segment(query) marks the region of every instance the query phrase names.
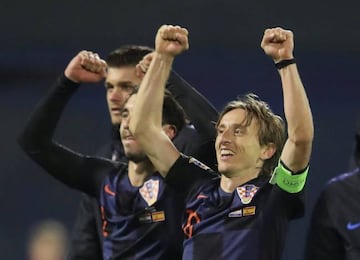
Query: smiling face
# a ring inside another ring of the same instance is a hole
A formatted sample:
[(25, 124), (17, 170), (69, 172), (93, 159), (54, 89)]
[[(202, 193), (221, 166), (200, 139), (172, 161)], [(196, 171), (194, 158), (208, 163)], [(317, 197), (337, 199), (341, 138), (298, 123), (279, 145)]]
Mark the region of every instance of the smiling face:
[(105, 82), (107, 102), (111, 119), (112, 124), (121, 124), (121, 112), (126, 102), (129, 97), (140, 84), (141, 80), (136, 74), (135, 66), (130, 65), (128, 66), (123, 66), (118, 68), (114, 67), (109, 67), (108, 69), (107, 76)]
[(258, 134), (258, 126), (257, 119), (253, 118), (250, 124), (246, 125), (246, 110), (239, 108), (230, 111), (223, 115), (217, 127), (217, 135), (215, 145), (216, 153), (218, 164), (218, 171), (228, 177), (237, 176), (243, 172), (251, 172), (253, 171), (259, 173), (263, 164), (265, 147), (260, 145)]
[(136, 94), (132, 94), (126, 103), (121, 113), (122, 121), (121, 120), (120, 131), (119, 129), (122, 142), (124, 148), (125, 156), (130, 160), (136, 163), (140, 162), (146, 159), (146, 155), (142, 149), (140, 145), (132, 134), (129, 129), (129, 125), (136, 97)]

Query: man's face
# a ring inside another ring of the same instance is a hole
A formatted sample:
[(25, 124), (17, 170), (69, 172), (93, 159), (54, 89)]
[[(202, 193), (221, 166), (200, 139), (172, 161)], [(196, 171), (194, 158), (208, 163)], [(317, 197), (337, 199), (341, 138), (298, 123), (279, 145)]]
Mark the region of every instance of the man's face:
[[(121, 118), (122, 118), (119, 131), (120, 131), (121, 140), (124, 148), (125, 156), (130, 160), (136, 163), (143, 161), (147, 158), (145, 153), (140, 145), (136, 139), (132, 134), (129, 129), (129, 125), (131, 118), (136, 98), (137, 94), (134, 94), (130, 96), (125, 104), (121, 114)], [(176, 131), (172, 125), (168, 124), (163, 124), (162, 127), (163, 132), (171, 139), (175, 137)]]
[(251, 172), (255, 169), (260, 169), (262, 167), (263, 161), (261, 155), (265, 148), (259, 145), (258, 130), (258, 126), (257, 121), (254, 117), (251, 124), (247, 126), (244, 125), (244, 121), (246, 117), (246, 111), (238, 108), (230, 111), (223, 116), (218, 126), (218, 133), (216, 139), (215, 146), (219, 172), (228, 177), (235, 176), (239, 176), (239, 173), (245, 172), (246, 173)]
[(136, 74), (135, 66), (124, 66), (119, 68), (113, 67), (109, 67), (107, 75), (105, 82), (105, 86), (107, 91), (107, 102), (111, 119), (112, 124), (121, 124), (121, 112), (127, 100), (136, 87), (140, 85), (141, 80)]
[(146, 157), (146, 155), (142, 149), (140, 145), (132, 134), (129, 129), (129, 125), (136, 97), (136, 93), (129, 98), (128, 99), (122, 111), (121, 116), (122, 119), (120, 127), (120, 134), (122, 142), (124, 148), (125, 156), (130, 160), (134, 162), (138, 162), (143, 161)]

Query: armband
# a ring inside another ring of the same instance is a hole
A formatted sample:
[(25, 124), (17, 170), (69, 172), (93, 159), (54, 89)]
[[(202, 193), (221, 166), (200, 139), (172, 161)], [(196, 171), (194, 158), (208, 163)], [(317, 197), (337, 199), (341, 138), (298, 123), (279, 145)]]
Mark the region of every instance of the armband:
[(296, 63), (296, 59), (294, 58), (292, 59), (282, 60), (276, 63), (275, 62), (275, 67), (279, 70), (283, 68), (288, 66), (288, 65)]
[(301, 173), (297, 174), (293, 174), (290, 170), (286, 169), (284, 165), (279, 161), (278, 165), (274, 170), (273, 174), (270, 180), (271, 185), (272, 184), (276, 184), (275, 183), (283, 190), (289, 193), (297, 193), (301, 191), (304, 187), (306, 180), (308, 172), (309, 167), (305, 167), (307, 168)]

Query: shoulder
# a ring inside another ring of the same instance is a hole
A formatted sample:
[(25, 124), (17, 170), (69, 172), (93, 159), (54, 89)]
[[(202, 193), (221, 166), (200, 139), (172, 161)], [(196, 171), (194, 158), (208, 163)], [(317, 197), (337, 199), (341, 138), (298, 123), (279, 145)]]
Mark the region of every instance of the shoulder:
[(359, 194), (360, 178), (360, 173), (359, 168), (351, 172), (343, 173), (329, 180), (321, 192), (319, 199), (319, 201), (341, 201), (344, 199), (346, 200), (347, 196), (354, 193)]
[(195, 158), (187, 156), (183, 154), (181, 154), (181, 155), (174, 164), (170, 170), (171, 171), (176, 171), (181, 170), (188, 169), (192, 170), (196, 172), (208, 172), (212, 174), (215, 174), (215, 172), (209, 167)]
[(165, 179), (168, 184), (173, 185), (174, 188), (178, 188), (181, 190), (188, 190), (193, 187), (195, 183), (201, 183), (205, 182), (210, 179), (214, 178), (218, 178), (219, 175), (207, 166), (196, 159), (192, 157), (184, 156), (186, 155), (181, 154), (177, 160), (170, 169)]
[(347, 182), (356, 181), (360, 181), (360, 168), (358, 168), (353, 171), (345, 173), (343, 173), (334, 177), (328, 181), (327, 185), (329, 186), (346, 184)]

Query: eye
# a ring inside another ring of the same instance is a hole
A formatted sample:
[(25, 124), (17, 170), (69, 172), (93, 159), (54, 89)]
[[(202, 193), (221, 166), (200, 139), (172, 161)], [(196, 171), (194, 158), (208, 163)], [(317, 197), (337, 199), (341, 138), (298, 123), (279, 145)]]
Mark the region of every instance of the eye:
[(136, 91), (137, 87), (136, 85), (126, 84), (125, 83), (122, 87), (122, 89), (126, 92), (131, 93), (135, 91)]
[(121, 113), (121, 117), (124, 119), (128, 117), (129, 113), (127, 110), (123, 110)]
[(106, 91), (110, 91), (115, 87), (113, 85), (109, 84), (105, 84), (105, 87)]
[(234, 135), (237, 136), (244, 135), (246, 132), (246, 128), (240, 127), (238, 127), (234, 129)]
[(224, 129), (222, 128), (217, 128), (217, 133), (218, 135), (223, 133), (224, 131)]

